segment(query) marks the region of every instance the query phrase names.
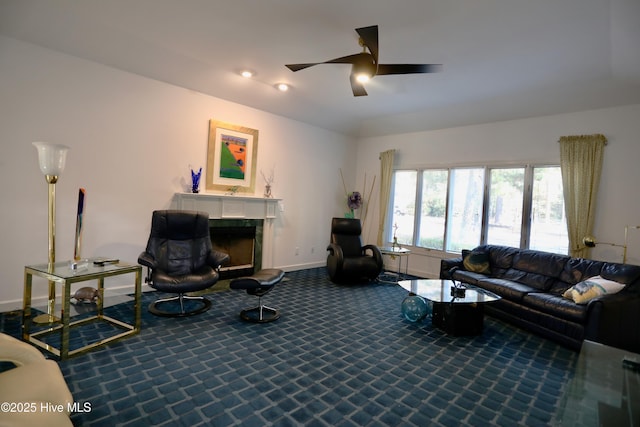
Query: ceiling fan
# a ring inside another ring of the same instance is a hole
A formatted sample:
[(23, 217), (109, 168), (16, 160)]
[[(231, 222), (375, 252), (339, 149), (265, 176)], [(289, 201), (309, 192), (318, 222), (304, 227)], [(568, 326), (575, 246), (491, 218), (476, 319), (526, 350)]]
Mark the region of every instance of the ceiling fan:
[(352, 70), (350, 76), (351, 87), (354, 96), (367, 96), (363, 83), (378, 75), (407, 74), (430, 73), (442, 71), (442, 64), (380, 64), (378, 61), (378, 25), (354, 29), (359, 34), (359, 43), (363, 48), (363, 52), (317, 63), (288, 64), (286, 67), (295, 72), (315, 65), (324, 64), (352, 64)]

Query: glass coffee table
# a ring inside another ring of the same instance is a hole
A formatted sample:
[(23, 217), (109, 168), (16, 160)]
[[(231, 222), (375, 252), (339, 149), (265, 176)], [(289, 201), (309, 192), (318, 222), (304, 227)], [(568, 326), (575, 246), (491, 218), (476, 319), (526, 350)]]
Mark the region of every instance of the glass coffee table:
[(397, 282), (402, 288), (433, 303), (432, 322), (434, 326), (440, 328), (448, 334), (456, 336), (468, 336), (481, 334), (483, 329), (484, 309), (484, 304), (499, 301), (501, 297), (488, 291), (466, 285), (456, 284), (453, 280), (435, 279), (416, 279)]

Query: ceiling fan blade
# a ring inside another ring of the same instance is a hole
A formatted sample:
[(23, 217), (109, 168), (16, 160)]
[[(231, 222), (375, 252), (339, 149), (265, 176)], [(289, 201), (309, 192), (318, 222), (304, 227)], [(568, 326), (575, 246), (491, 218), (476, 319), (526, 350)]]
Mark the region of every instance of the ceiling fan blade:
[(361, 56), (360, 52), (359, 54), (355, 54), (329, 60), (324, 62), (314, 63), (290, 64), (286, 65), (286, 67), (295, 72), (315, 65), (326, 64), (340, 63), (347, 64), (354, 64)]
[(363, 41), (364, 45), (368, 48), (372, 55), (376, 64), (378, 63), (379, 44), (378, 41), (378, 25), (373, 25), (373, 26), (358, 28), (355, 30)]
[(354, 64), (358, 61), (361, 56), (361, 52), (356, 54), (350, 55), (338, 58), (333, 59), (325, 62), (323, 63), (337, 63)]
[(322, 63), (306, 63), (302, 64), (290, 64), (284, 65), (292, 71), (295, 72), (312, 66), (317, 65)]
[(408, 74), (425, 73), (430, 73), (439, 72), (443, 69), (441, 64), (378, 64), (378, 70), (376, 75)]
[(367, 96), (367, 93), (364, 87), (361, 83), (356, 80), (356, 76), (352, 74), (350, 76), (350, 80), (353, 93), (353, 95), (357, 97), (360, 96)]

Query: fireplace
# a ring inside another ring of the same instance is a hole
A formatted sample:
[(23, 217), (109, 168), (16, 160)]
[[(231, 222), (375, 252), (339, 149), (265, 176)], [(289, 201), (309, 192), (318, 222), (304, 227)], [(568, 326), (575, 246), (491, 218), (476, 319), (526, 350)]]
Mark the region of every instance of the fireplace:
[(210, 219), (209, 224), (211, 240), (213, 249), (226, 253), (230, 256), (230, 260), (228, 264), (222, 267), (220, 271), (220, 279), (227, 279), (250, 275), (262, 268), (262, 257), (263, 220), (259, 219)]
[[(211, 233), (215, 240), (219, 228), (232, 227), (255, 227), (255, 240), (253, 250), (253, 271), (255, 272), (262, 268), (270, 268), (274, 267), (275, 239), (275, 224), (280, 199), (243, 195), (225, 195), (202, 192), (200, 193), (177, 193), (175, 199), (176, 209), (206, 212), (209, 214), (210, 226), (214, 228)], [(230, 267), (226, 266), (225, 276), (245, 274), (240, 271), (231, 271)], [(244, 265), (246, 260), (241, 260), (238, 264)], [(241, 270), (236, 266), (235, 270)]]

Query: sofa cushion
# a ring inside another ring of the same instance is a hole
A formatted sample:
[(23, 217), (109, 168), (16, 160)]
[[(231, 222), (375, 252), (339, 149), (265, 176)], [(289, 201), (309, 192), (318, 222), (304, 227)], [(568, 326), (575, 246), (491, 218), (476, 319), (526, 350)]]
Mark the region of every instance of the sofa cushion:
[(463, 265), (465, 270), (477, 273), (486, 274), (491, 274), (490, 266), (489, 261), (489, 254), (487, 251), (477, 248), (471, 251), (465, 250), (462, 251), (463, 261)]
[[(600, 273), (601, 276), (606, 279), (615, 281), (624, 284), (638, 283), (640, 278), (640, 266), (629, 264), (622, 264), (608, 263), (605, 262)], [(640, 292), (636, 285), (635, 289), (631, 289), (632, 292)], [(627, 292), (628, 288), (624, 290)]]
[[(634, 265), (613, 263), (577, 258), (572, 258), (566, 264), (558, 282), (553, 285), (549, 292), (559, 295), (561, 295), (574, 285), (591, 277), (598, 276), (624, 284), (629, 284), (634, 283), (640, 279), (640, 268)], [(640, 293), (639, 286), (626, 287), (625, 292), (636, 293)]]
[(464, 270), (457, 269), (454, 273), (452, 277), (453, 279), (473, 285), (477, 285), (478, 281), (487, 278), (487, 276), (483, 274)]
[(563, 255), (544, 252), (533, 250), (521, 250), (518, 254), (514, 256), (512, 267), (523, 271), (540, 274), (556, 278), (560, 277), (563, 270), (570, 257)]
[(526, 274), (516, 274), (517, 279), (513, 277), (507, 276), (510, 280), (516, 280), (542, 291), (549, 291), (561, 275), (567, 262), (571, 258), (563, 255), (548, 253), (532, 250), (522, 250), (514, 256), (512, 268), (506, 272), (509, 273), (513, 270), (521, 271)]
[(608, 294), (614, 294), (622, 290), (625, 286), (625, 285), (615, 281), (605, 279), (600, 276), (594, 276), (575, 285), (566, 291), (562, 296), (578, 304), (586, 304), (591, 300), (600, 296)]
[(477, 281), (477, 286), (492, 292), (508, 300), (519, 302), (527, 293), (534, 292), (538, 291), (534, 288), (524, 284), (503, 279), (495, 278), (483, 278)]
[(491, 245), (478, 246), (480, 248), (489, 252), (490, 264), (492, 271), (495, 269), (504, 270), (512, 267), (514, 257), (521, 249), (511, 247)]
[(578, 258), (571, 258), (566, 263), (560, 277), (560, 281), (567, 283), (571, 286), (584, 280), (590, 277), (596, 276), (600, 274), (603, 267), (604, 263), (600, 261)]
[(528, 294), (523, 298), (522, 303), (527, 306), (555, 317), (579, 323), (584, 323), (588, 312), (586, 305), (579, 305), (568, 299), (552, 294), (537, 292), (533, 292)]
[(536, 273), (532, 273), (512, 268), (503, 272), (500, 277), (507, 280), (524, 284), (530, 287), (535, 291), (547, 291), (552, 287), (555, 282), (554, 278)]

